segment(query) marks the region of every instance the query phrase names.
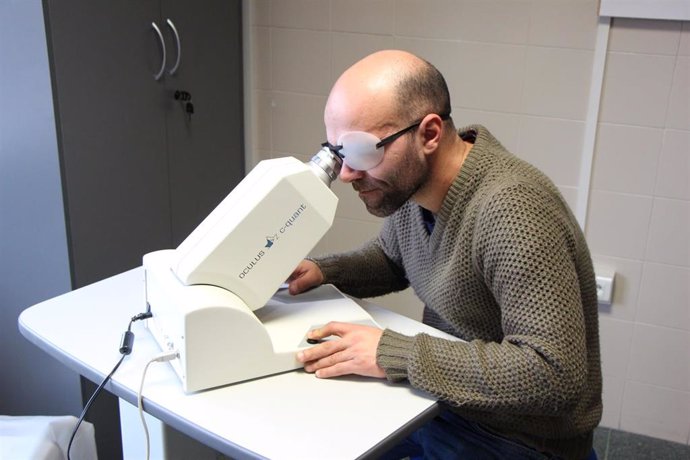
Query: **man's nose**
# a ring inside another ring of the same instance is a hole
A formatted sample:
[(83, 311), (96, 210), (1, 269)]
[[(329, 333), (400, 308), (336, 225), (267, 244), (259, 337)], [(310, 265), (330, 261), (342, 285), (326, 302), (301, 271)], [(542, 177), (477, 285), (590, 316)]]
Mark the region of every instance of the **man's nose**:
[(345, 163), (343, 163), (339, 176), (342, 182), (346, 183), (350, 183), (354, 181), (363, 177), (365, 173), (364, 171), (358, 170), (351, 168)]

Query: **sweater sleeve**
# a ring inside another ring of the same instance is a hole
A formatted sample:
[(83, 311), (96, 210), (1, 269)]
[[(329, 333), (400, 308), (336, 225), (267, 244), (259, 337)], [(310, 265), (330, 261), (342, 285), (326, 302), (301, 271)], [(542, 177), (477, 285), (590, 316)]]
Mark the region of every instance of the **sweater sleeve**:
[(371, 240), (356, 250), (342, 253), (323, 256), (311, 259), (321, 268), (324, 275), (324, 283), (333, 284), (344, 293), (360, 298), (375, 297), (405, 289), (409, 284), (402, 269), (389, 258), (381, 249), (380, 237)]
[[(499, 306), (501, 315), (502, 340), (472, 340), (468, 342), (454, 342), (421, 334), (412, 338), (387, 330), (383, 333), (377, 352), (377, 359), (391, 381), (408, 379), (413, 386), (429, 392), (456, 407), (473, 411), (544, 415), (557, 415), (572, 408), (580, 395), (586, 379), (587, 362), (583, 313), (576, 263), (579, 239), (565, 208), (553, 194), (530, 184), (515, 183), (495, 191), (480, 207), (475, 227), (473, 252), (474, 264)], [(458, 304), (448, 308), (461, 308), (466, 299), (457, 299)]]

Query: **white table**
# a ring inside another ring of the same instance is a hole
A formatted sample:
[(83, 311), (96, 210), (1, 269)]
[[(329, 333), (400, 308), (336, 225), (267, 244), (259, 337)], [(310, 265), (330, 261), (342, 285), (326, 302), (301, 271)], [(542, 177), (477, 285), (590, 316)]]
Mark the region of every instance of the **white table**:
[[(385, 451), (410, 432), (437, 414), (439, 410), (436, 399), (405, 384), (390, 384), (384, 380), (355, 377), (321, 379), (300, 370), (192, 394), (185, 394), (175, 373), (168, 363), (157, 363), (149, 367), (143, 392), (145, 410), (166, 424), (224, 454), (234, 458), (307, 459), (348, 459), (375, 456)], [(138, 268), (38, 304), (25, 310), (19, 317), (20, 331), (26, 338), (57, 359), (94, 382), (100, 383), (121, 356), (118, 350), (120, 339), (132, 316), (145, 310), (143, 270)], [(135, 406), (143, 369), (147, 362), (161, 351), (141, 321), (134, 323), (132, 330), (136, 335), (132, 354), (128, 356), (105, 389)], [(418, 322), (361, 300), (361, 305), (382, 325), (410, 335), (423, 332), (442, 337), (452, 337)]]

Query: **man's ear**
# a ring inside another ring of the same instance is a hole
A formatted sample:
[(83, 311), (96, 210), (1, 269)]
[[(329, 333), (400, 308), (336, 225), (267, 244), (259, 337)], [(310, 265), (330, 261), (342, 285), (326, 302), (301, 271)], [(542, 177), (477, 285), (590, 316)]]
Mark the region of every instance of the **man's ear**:
[(429, 154), (435, 152), (440, 144), (443, 131), (443, 119), (437, 114), (428, 114), (421, 121), (419, 130), (422, 136), (422, 146), (425, 154)]

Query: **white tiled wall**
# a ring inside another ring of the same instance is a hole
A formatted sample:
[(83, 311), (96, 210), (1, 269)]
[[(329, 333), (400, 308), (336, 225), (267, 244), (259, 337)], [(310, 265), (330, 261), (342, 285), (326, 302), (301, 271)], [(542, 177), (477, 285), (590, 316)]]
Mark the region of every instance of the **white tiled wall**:
[(690, 223), (690, 78), (688, 53), (690, 22), (615, 19), (611, 28), (595, 155), (587, 235), (596, 262), (617, 269), (614, 305), (600, 313), (604, 383), (604, 425), (684, 443), (688, 443), (690, 427)]
[[(456, 124), (483, 123), (508, 147), (546, 172), (559, 187), (572, 207), (576, 206), (585, 121), (597, 27), (596, 0), (250, 0), (251, 44), (251, 144), (255, 146), (255, 160), (291, 154), (307, 160), (325, 138), (322, 115), (329, 89), (339, 74), (355, 61), (376, 49), (393, 48), (410, 50), (435, 64), (447, 76)], [(617, 272), (613, 306), (600, 308), (604, 401), (603, 425), (688, 444), (690, 438), (690, 22), (615, 19), (611, 26), (594, 160), (586, 233), (596, 264), (612, 268)], [(314, 252), (347, 250), (376, 234), (382, 221), (369, 215), (349, 187), (339, 183), (333, 188), (341, 199), (335, 225)], [(410, 292), (376, 300), (384, 305), (415, 318), (421, 317), (421, 306)]]

